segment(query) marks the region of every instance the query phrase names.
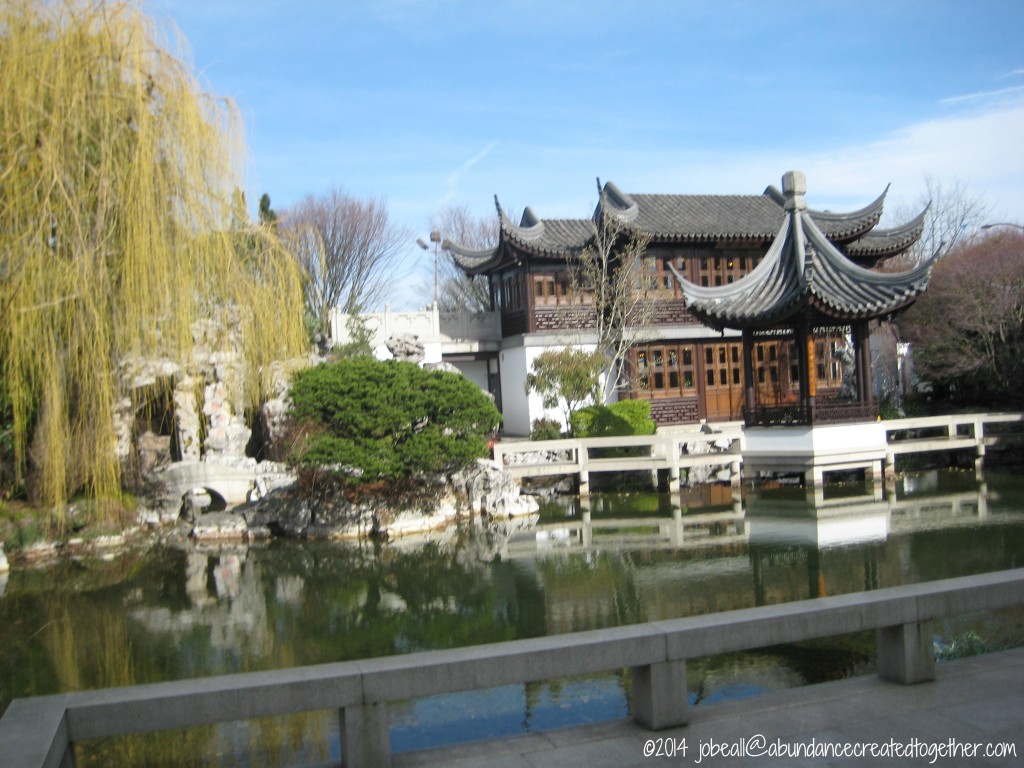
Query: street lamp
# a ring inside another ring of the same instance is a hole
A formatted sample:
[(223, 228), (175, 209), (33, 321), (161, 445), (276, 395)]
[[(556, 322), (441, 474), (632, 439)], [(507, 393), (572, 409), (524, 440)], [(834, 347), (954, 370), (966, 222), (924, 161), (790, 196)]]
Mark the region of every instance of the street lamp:
[[(434, 230), (430, 232), (429, 239), (434, 245), (434, 281), (433, 300), (436, 309), (438, 302), (438, 246), (442, 239), (441, 231)], [(417, 238), (416, 243), (424, 250), (428, 250), (429, 246), (420, 238)]]

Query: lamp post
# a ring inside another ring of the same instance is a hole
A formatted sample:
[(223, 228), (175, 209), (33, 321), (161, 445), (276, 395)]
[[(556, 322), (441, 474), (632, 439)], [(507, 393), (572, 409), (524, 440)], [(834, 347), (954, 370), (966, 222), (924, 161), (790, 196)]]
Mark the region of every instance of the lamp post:
[[(435, 230), (430, 232), (429, 239), (434, 245), (434, 277), (433, 300), (436, 309), (438, 302), (438, 248), (442, 238), (440, 231)], [(429, 246), (421, 239), (417, 238), (416, 243), (424, 250), (429, 250)]]

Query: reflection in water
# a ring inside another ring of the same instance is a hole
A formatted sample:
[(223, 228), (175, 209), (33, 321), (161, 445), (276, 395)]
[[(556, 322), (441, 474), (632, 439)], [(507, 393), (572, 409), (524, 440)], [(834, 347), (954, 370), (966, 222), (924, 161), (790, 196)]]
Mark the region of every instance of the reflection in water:
[[(1024, 558), (1024, 482), (996, 475), (980, 486), (967, 472), (911, 476), (887, 494), (854, 484), (817, 500), (795, 487), (761, 488), (744, 496), (728, 487), (708, 486), (684, 495), (631, 494), (549, 502), (534, 518), (464, 526), (433, 539), (381, 545), (278, 541), (258, 546), (156, 547), (107, 562), (67, 560), (46, 569), (14, 571), (0, 600), (0, 708), (17, 696), (371, 657), (605, 627), (784, 602), (1019, 566)], [(595, 679), (550, 681), (404, 703), (392, 708), (394, 750), (625, 715), (630, 704), (628, 675), (609, 675)], [(206, 764), (272, 764), (301, 750), (310, 761), (338, 758), (335, 713), (313, 713), (306, 716), (89, 744), (79, 753), (82, 765)], [(690, 699), (701, 703), (870, 671), (874, 639), (853, 637), (693, 661), (688, 665)], [(184, 738), (194, 759), (176, 747)]]

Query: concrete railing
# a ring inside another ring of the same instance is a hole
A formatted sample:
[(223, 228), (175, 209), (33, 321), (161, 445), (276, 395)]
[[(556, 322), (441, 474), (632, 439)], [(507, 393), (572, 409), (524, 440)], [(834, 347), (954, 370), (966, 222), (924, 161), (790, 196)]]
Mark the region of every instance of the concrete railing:
[[(799, 426), (800, 435), (787, 434), (783, 427), (759, 430), (760, 452), (741, 425), (723, 425), (719, 431), (659, 431), (656, 435), (540, 441), (504, 441), (494, 445), (494, 457), (516, 478), (561, 475), (578, 475), (580, 496), (589, 494), (589, 475), (593, 472), (649, 471), (668, 470), (670, 491), (679, 491), (680, 469), (701, 466), (728, 466), (732, 483), (739, 483), (745, 458), (758, 470), (787, 472), (808, 470), (808, 484), (819, 485), (823, 480), (823, 472), (858, 468), (867, 470), (872, 477), (893, 476), (896, 455), (959, 450), (973, 450), (976, 467), (980, 471), (986, 449), (1001, 440), (1024, 439), (1024, 413), (990, 414), (986, 413), (914, 418), (843, 425), (823, 425), (818, 432), (833, 434), (834, 446), (817, 446), (811, 427)], [(594, 454), (614, 448), (634, 448), (639, 456), (596, 458)], [(864, 437), (848, 437), (866, 426), (870, 432), (870, 444), (862, 444)], [(776, 436), (778, 441), (765, 450), (766, 436)], [(729, 443), (723, 452), (721, 443)]]
[[(589, 495), (589, 477), (591, 473), (608, 472), (668, 470), (670, 491), (679, 491), (681, 469), (699, 466), (729, 466), (732, 481), (739, 482), (743, 432), (740, 427), (729, 427), (717, 432), (687, 431), (660, 432), (653, 435), (592, 438), (572, 438), (542, 441), (504, 441), (493, 445), (494, 459), (515, 478), (573, 474), (578, 475), (580, 496)], [(632, 449), (633, 455), (602, 455), (602, 451)]]
[(634, 719), (650, 730), (684, 725), (690, 719), (685, 685), (687, 659), (867, 630), (877, 630), (878, 674), (885, 679), (908, 684), (935, 679), (931, 622), (941, 617), (992, 610), (1024, 604), (1024, 569), (1007, 571), (784, 604), (614, 628), (454, 649), (273, 671), (241, 674), (14, 700), (0, 722), (0, 750), (5, 768), (50, 768), (74, 766), (73, 745), (76, 741), (327, 709), (339, 711), (343, 762), (348, 768), (391, 765), (387, 704), (433, 695), (627, 668), (631, 669)]
[(975, 457), (975, 468), (980, 471), (987, 449), (1001, 439), (1024, 439), (1024, 413), (985, 413), (981, 414), (960, 414), (891, 420), (883, 422), (886, 436), (885, 474), (889, 475), (894, 471), (896, 455), (956, 450), (973, 450)]

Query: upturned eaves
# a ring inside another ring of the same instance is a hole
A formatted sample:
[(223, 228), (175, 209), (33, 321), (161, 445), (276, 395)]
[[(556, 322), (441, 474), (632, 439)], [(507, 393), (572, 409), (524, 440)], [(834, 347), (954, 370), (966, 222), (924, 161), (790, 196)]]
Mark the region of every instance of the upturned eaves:
[(929, 261), (906, 273), (883, 273), (871, 271), (854, 263), (836, 248), (817, 224), (812, 211), (795, 210), (787, 213), (766, 255), (756, 269), (734, 283), (725, 286), (705, 287), (693, 285), (672, 267), (690, 309), (707, 324), (717, 328), (750, 328), (767, 327), (785, 322), (806, 309), (813, 309), (821, 320), (839, 322), (886, 316), (904, 308), (926, 289), (933, 262)]
[(844, 251), (852, 258), (863, 260), (876, 260), (901, 253), (918, 241), (923, 233), (927, 207), (916, 218), (897, 228), (885, 229), (873, 229), (851, 242), (845, 244)]

